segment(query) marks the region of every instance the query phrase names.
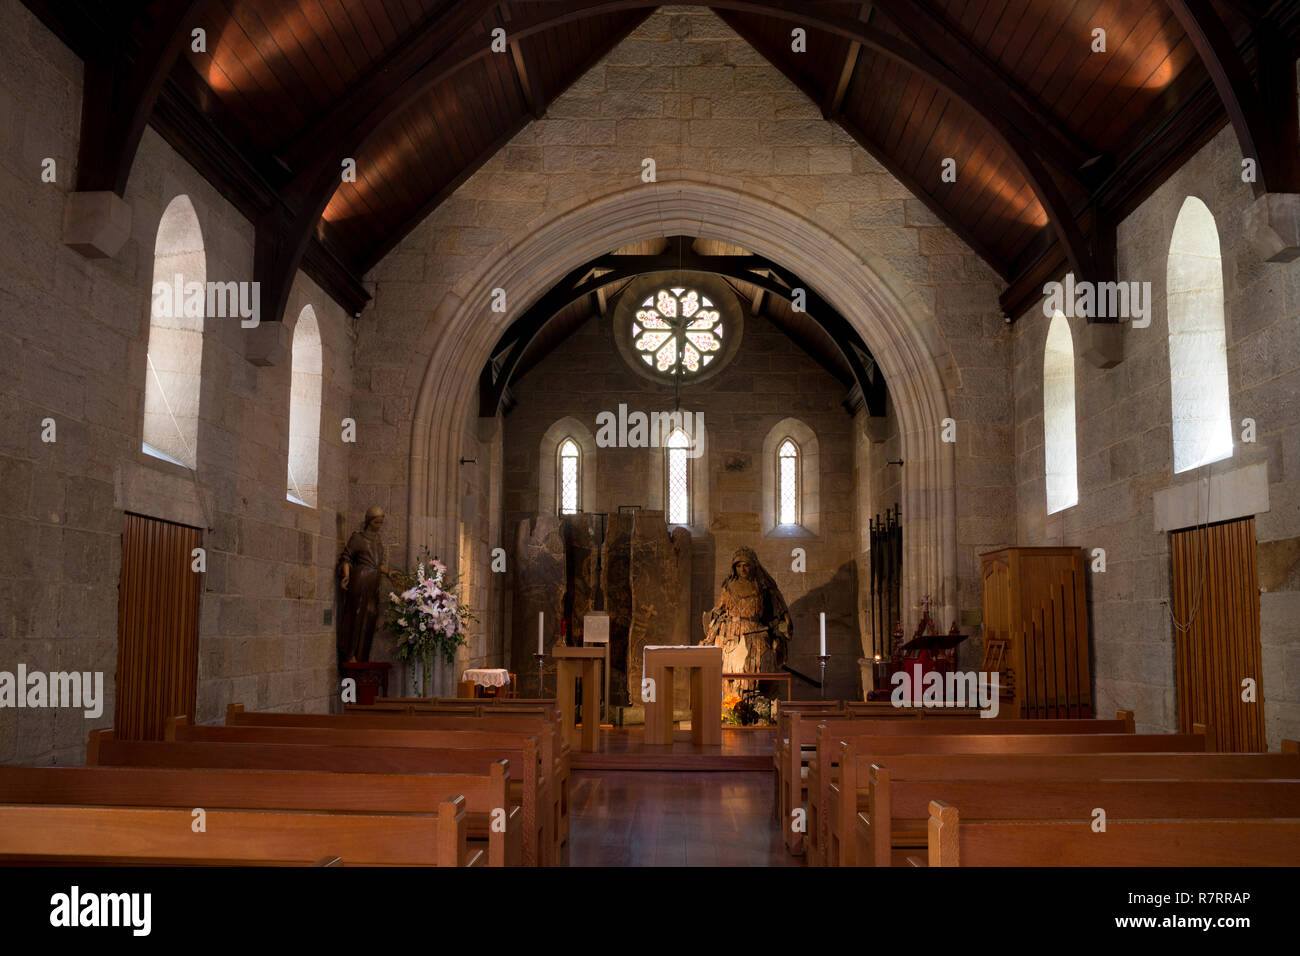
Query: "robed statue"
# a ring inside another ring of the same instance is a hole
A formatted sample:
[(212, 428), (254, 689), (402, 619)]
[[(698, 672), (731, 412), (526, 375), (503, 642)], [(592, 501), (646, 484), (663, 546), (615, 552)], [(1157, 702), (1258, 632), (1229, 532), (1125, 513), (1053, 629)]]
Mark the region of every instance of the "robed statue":
[(339, 664), (368, 661), (376, 625), (382, 612), (381, 595), (385, 580), (389, 574), (381, 532), (384, 521), (384, 511), (376, 505), (366, 511), (362, 530), (352, 534), (340, 555), (338, 563), (339, 582), (343, 595), (338, 637)]
[(776, 584), (759, 562), (754, 550), (743, 546), (733, 554), (730, 573), (722, 584), (717, 604), (705, 617), (705, 644), (720, 646), (723, 652), (723, 673), (775, 673), (786, 663), (792, 627), (788, 608)]

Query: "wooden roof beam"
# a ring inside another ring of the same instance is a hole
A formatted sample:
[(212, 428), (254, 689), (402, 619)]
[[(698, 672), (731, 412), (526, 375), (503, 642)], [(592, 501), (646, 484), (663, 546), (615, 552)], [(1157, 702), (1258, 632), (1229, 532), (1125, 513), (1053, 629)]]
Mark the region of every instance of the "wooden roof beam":
[(1210, 0), (1167, 0), (1170, 7), (1182, 25), (1212, 79), (1236, 133), (1244, 157), (1255, 160), (1257, 169), (1253, 187), (1256, 198), (1267, 193), (1300, 193), (1300, 121), (1297, 117), (1297, 98), (1294, 57), (1285, 38), (1265, 23), (1256, 26), (1258, 86), (1253, 82), (1243, 58)]
[[(830, 121), (837, 118), (842, 108), (843, 102), (859, 60), (862, 47), (860, 43), (850, 40), (835, 86), (829, 89), (822, 103), (822, 116)], [(873, 10), (871, 3), (863, 3), (858, 18), (865, 23), (869, 23)]]
[(122, 197), (146, 125), (170, 72), (191, 36), (191, 29), (208, 0), (186, 0), (179, 2), (156, 0), (148, 7), (153, 20), (138, 39), (139, 48), (132, 53), (131, 21), (127, 19), (121, 29), (125, 35), (103, 37), (96, 54), (86, 60), (83, 82), (81, 130), (78, 155), (77, 190), (81, 192), (110, 191)]
[[(529, 112), (536, 119), (543, 118), (545, 111), (545, 103), (543, 95), (535, 88), (521, 41), (511, 39), (508, 44), (518, 85)], [(508, 25), (512, 18), (508, 3), (501, 3), (502, 19), (509, 35)]]
[(893, 23), (919, 47), (930, 51), (966, 83), (980, 91), (981, 98), (1024, 133), (1026, 139), (1045, 160), (1075, 179), (1081, 167), (1096, 163), (1099, 158), (1097, 151), (1025, 94), (1017, 83), (981, 50), (959, 32), (947, 19), (926, 0), (875, 0), (876, 9)]

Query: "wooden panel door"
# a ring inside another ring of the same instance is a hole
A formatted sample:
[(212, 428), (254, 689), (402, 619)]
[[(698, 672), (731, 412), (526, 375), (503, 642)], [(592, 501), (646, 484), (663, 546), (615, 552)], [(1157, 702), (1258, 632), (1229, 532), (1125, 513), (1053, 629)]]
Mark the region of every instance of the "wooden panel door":
[[(1252, 752), (1266, 749), (1263, 710), (1259, 594), (1254, 521), (1252, 517), (1174, 532), (1171, 536), (1179, 724), (1181, 732), (1190, 732), (1193, 723), (1205, 723), (1221, 752)], [(1242, 681), (1249, 678), (1255, 682), (1255, 702), (1242, 701)]]
[(202, 546), (200, 529), (127, 513), (124, 517), (119, 604), (118, 641), (114, 727), (120, 739), (163, 740), (166, 718), (180, 714), (195, 716), (199, 619), (199, 599), (202, 574), (193, 570), (193, 550)]

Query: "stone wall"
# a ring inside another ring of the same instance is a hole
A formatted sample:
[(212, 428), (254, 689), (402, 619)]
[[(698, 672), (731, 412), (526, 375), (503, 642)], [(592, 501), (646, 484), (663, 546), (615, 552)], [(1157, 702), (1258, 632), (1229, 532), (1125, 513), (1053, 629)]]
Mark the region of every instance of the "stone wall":
[[(289, 432), (290, 362), (258, 369), (243, 359), (246, 332), (236, 319), (206, 319), (196, 474), (140, 453), (155, 234), (164, 208), (178, 193), (190, 196), (202, 230), (209, 281), (251, 280), (253, 227), (153, 132), (147, 129), (124, 196), (134, 212), (130, 240), (113, 260), (88, 260), (60, 244), (63, 207), (75, 181), (83, 65), (20, 4), (6, 1), (0, 7), (0, 248), (5, 275), (0, 291), (0, 344), (11, 370), (0, 385), (0, 526), (7, 543), (0, 561), (0, 669), (103, 671), (106, 696), (102, 718), (90, 722), (73, 710), (18, 710), (0, 715), (0, 763), (81, 763), (89, 728), (112, 725), (122, 522), (124, 510), (211, 528), (202, 536), (208, 563), (201, 597), (197, 719), (220, 720), (229, 701), (270, 709), (326, 711), (336, 694), (334, 631), (323, 619), (335, 601), (331, 574), (342, 536), (361, 520), (347, 498), (348, 447), (343, 444), (339, 422), (350, 413), (354, 328), (336, 304), (300, 276), (289, 303), (289, 332), (304, 304), (314, 305), (322, 337), (324, 374), (318, 510), (285, 501)], [(42, 159), (56, 160), (57, 182), (41, 182)], [(56, 422), (56, 442), (41, 441), (42, 419)]]
[[(728, 366), (707, 381), (681, 389), (682, 410), (702, 413), (706, 442), (698, 474), (707, 479), (706, 495), (697, 490), (688, 635), (693, 643), (703, 639), (702, 614), (713, 606), (733, 553), (739, 546), (752, 546), (790, 604), (795, 634), (789, 664), (803, 673), (816, 675), (819, 612), (827, 612), (828, 650), (835, 657), (830, 672), (838, 692), (854, 695), (860, 642), (857, 625), (851, 417), (841, 404), (847, 395), (844, 386), (766, 318), (746, 314), (740, 347)], [(673, 388), (650, 381), (630, 370), (614, 345), (611, 318), (592, 317), (511, 387), (518, 404), (504, 418), (506, 526), (509, 530), (536, 514), (541, 473), (555, 464), (552, 455), (542, 461), (542, 438), (557, 420), (572, 419), (596, 434), (598, 414), (626, 405), (629, 412), (673, 411)], [(775, 425), (792, 416), (811, 429), (818, 442), (818, 534), (796, 535), (765, 534), (761, 523), (764, 468), (776, 468), (763, 454), (764, 440)], [(661, 448), (599, 448), (583, 489), (585, 511), (615, 513), (621, 505), (662, 510)], [(793, 571), (795, 547), (805, 551), (806, 571)], [(812, 690), (803, 685), (795, 691), (802, 697)]]
[[(1103, 716), (1121, 708), (1135, 710), (1139, 730), (1170, 731), (1177, 727), (1175, 656), (1171, 621), (1169, 535), (1156, 529), (1153, 495), (1163, 489), (1182, 487), (1261, 461), (1268, 467), (1270, 509), (1256, 516), (1260, 574), (1265, 724), (1270, 748), (1300, 734), (1300, 526), (1300, 263), (1263, 263), (1247, 242), (1243, 219), (1253, 200), (1251, 187), (1240, 180), (1241, 153), (1233, 131), (1226, 127), (1119, 226), (1119, 279), (1151, 282), (1153, 301), (1149, 328), (1125, 328), (1123, 362), (1104, 371), (1079, 358), (1083, 323), (1074, 319), (1079, 504), (1049, 517), (1046, 513), (1043, 446), (1042, 365), (1048, 322), (1041, 309), (1032, 310), (1015, 323), (1015, 456), (1019, 545), (1075, 545), (1106, 550), (1107, 572), (1090, 576), (1090, 603), (1096, 707)], [(1215, 215), (1222, 254), (1231, 410), (1235, 443), (1232, 458), (1177, 475), (1173, 475), (1170, 374), (1165, 288), (1167, 255), (1175, 221), (1187, 196), (1198, 196)], [(1249, 416), (1257, 421), (1257, 441), (1243, 443), (1241, 421)]]

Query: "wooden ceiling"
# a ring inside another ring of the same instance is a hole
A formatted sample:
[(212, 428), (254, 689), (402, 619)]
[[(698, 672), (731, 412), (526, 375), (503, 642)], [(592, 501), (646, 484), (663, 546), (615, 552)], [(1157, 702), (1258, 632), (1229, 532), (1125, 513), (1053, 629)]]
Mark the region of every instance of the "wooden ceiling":
[[(147, 0), (102, 4), (87, 0), (25, 0), (88, 64), (78, 189), (123, 189), (143, 126), (149, 122), (257, 225), (256, 270), (271, 317), (277, 319), (299, 266), (354, 313), (368, 298), (359, 279), (460, 184), (657, 8), (650, 0)], [(1300, 167), (1252, 110), (1268, 93), (1261, 49), (1294, 58), (1300, 27), (1300, 0), (876, 0), (872, 3), (807, 0), (686, 0), (713, 9), (873, 155), (991, 265), (1008, 283), (1002, 306), (1013, 318), (1063, 268), (1103, 278), (1113, 263), (1113, 225), (1226, 122), (1261, 133), (1276, 187)], [(489, 55), (490, 33), (504, 28), (510, 55)], [(808, 54), (791, 51), (791, 29), (806, 28)], [(957, 159), (957, 183), (940, 178), (944, 157)], [(356, 159), (356, 182), (340, 182), (341, 161)], [(206, 51), (190, 48), (195, 28), (206, 31)], [(1091, 51), (1098, 28), (1106, 30), (1106, 53)]]

